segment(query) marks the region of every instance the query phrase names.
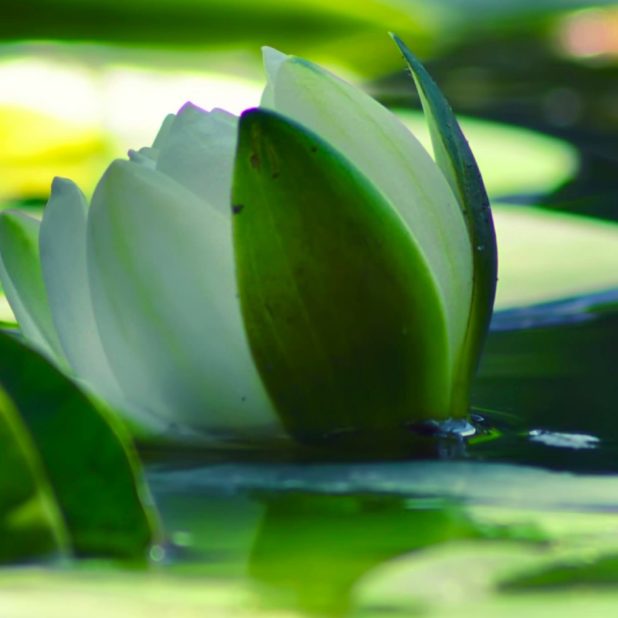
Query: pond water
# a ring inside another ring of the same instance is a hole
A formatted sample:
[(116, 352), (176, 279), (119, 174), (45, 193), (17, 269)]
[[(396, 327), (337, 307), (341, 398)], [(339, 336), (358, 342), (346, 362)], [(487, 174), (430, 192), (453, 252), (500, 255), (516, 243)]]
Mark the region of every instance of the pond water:
[(618, 477), (615, 360), (618, 326), (617, 294), (611, 292), (496, 314), (474, 393), (474, 419), (478, 433), (470, 438), (442, 437), (439, 459), (425, 460), (327, 462), (251, 460), (185, 461), (150, 463), (147, 476), (169, 536), (150, 555), (156, 569), (169, 575), (193, 575), (200, 581), (250, 591), (250, 600), (243, 604), (257, 613), (286, 611), (298, 615), (457, 615), (485, 611), (501, 617), (535, 599), (526, 611), (549, 611), (576, 590), (585, 595), (595, 591), (593, 607), (606, 603), (607, 584), (618, 584)]

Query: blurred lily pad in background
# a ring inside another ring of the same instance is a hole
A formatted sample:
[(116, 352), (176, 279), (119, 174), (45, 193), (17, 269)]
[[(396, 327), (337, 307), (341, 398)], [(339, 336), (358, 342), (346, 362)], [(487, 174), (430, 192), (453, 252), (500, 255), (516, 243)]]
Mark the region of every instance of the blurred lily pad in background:
[(525, 206), (499, 206), (494, 207), (500, 254), (498, 292), (496, 302), (496, 310), (524, 306), (608, 290), (618, 287), (618, 225), (575, 215), (568, 215)]

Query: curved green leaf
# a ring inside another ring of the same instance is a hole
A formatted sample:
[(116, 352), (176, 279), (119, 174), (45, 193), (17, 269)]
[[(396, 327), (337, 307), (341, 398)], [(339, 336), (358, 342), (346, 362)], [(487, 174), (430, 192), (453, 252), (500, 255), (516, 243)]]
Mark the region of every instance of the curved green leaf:
[(41, 356), (8, 334), (0, 332), (0, 384), (10, 396), (38, 452), (70, 534), (73, 548), (78, 555), (108, 555), (126, 558), (142, 557), (153, 538), (153, 515), (144, 503), (146, 496), (144, 487), (139, 478), (136, 460), (113, 423), (94, 407), (87, 397), (67, 378)]
[(245, 112), (241, 118), (233, 190), (233, 222), (238, 282), (244, 321), (258, 369), (286, 427), (299, 441), (321, 441), (329, 433), (363, 432), (375, 441), (376, 432), (399, 438), (406, 421), (449, 414), (450, 374), (446, 320), (433, 276), (412, 236), (385, 197), (341, 155), (313, 133), (277, 113), (256, 109)]
[(458, 199), (466, 222), (473, 252), (473, 287), (468, 327), (463, 346), (455, 379), (454, 408), (455, 413), (467, 410), (470, 384), (476, 370), (491, 317), (496, 290), (497, 276), (497, 244), (489, 201), (480, 172), (470, 148), (448, 103), (440, 90), (423, 66), (407, 47), (396, 35), (392, 35), (408, 64), (417, 88), (429, 127), (436, 160)]
[(0, 386), (0, 449), (2, 453), (2, 463), (0, 470), (0, 562), (11, 562), (65, 551), (67, 547), (67, 532), (41, 463), (27, 431), (21, 422), (13, 404)]

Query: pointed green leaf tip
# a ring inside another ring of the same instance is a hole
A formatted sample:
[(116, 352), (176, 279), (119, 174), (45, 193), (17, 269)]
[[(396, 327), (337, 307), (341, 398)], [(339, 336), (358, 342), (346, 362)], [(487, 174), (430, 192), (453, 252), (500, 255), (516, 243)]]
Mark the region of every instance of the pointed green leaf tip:
[(474, 277), (469, 321), (466, 335), (458, 363), (454, 384), (454, 415), (466, 414), (469, 403), (470, 385), (476, 371), (490, 322), (496, 290), (497, 276), (497, 249), (495, 231), (489, 201), (477, 163), (449, 104), (440, 90), (424, 67), (397, 35), (390, 34), (401, 51), (409, 67), (418, 91), (429, 128), (436, 161), (457, 197), (465, 219), (473, 252), (473, 267)]
[(450, 375), (446, 322), (433, 277), (412, 236), (385, 197), (339, 153), (313, 133), (281, 115), (256, 108), (241, 115), (234, 177), (232, 206), (237, 275), (244, 322), (257, 367), (286, 429), (299, 441), (318, 442), (336, 433), (370, 435), (375, 441), (401, 435), (404, 422), (448, 414)]

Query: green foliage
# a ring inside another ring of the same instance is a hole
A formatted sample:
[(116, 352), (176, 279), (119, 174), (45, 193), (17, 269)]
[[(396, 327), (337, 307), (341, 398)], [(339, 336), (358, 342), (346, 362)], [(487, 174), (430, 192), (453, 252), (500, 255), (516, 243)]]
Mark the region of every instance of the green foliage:
[[(125, 558), (136, 558), (144, 555), (153, 538), (154, 520), (149, 507), (143, 503), (147, 496), (139, 477), (139, 468), (122, 431), (81, 392), (72, 382), (40, 355), (25, 346), (9, 334), (0, 332), (0, 383), (12, 401), (23, 425), (22, 444), (30, 440), (50, 485), (70, 535), (70, 544), (74, 552), (81, 556), (104, 555)], [(8, 448), (18, 449), (6, 438)], [(43, 482), (43, 473), (39, 473), (38, 482)]]

